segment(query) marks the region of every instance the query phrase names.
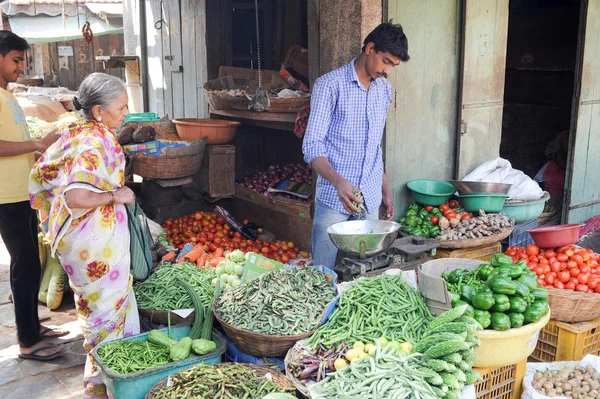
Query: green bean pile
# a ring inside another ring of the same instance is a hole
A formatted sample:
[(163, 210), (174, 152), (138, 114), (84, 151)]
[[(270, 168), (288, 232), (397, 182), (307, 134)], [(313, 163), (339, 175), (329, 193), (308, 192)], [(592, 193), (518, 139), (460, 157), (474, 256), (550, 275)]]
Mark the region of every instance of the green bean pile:
[(183, 280), (189, 284), (199, 295), (204, 306), (210, 306), (214, 298), (214, 290), (211, 286), (211, 281), (215, 277), (214, 269), (205, 270), (201, 270), (193, 263), (186, 262), (179, 264), (163, 264), (153, 272), (153, 274), (146, 280), (133, 286), (137, 302), (139, 308), (161, 311), (170, 311), (178, 309), (186, 309), (194, 307), (191, 298), (177, 281), (178, 278)]
[(222, 320), (240, 329), (267, 335), (295, 335), (309, 331), (317, 326), (320, 322), (322, 313), (326, 307), (336, 296), (335, 290), (322, 272), (309, 268), (295, 268), (266, 273), (248, 283), (226, 292), (217, 301), (215, 309)]
[(98, 354), (104, 363), (113, 371), (120, 374), (129, 374), (166, 364), (171, 362), (169, 348), (151, 343), (147, 341), (124, 341), (118, 340), (102, 346), (98, 349)]
[(356, 341), (373, 342), (380, 337), (384, 337), (389, 340), (405, 341), (410, 342), (414, 345), (420, 340), (424, 331), (434, 317), (428, 309), (422, 296), (405, 282), (400, 276), (382, 275), (358, 280), (342, 293), (336, 308), (329, 318), (327, 323), (320, 327), (311, 337), (307, 343), (314, 348), (321, 342), (328, 348), (335, 343), (346, 342), (351, 345)]
[[(221, 363), (217, 365), (201, 364), (170, 376), (172, 384), (168, 387), (163, 387), (153, 392), (153, 398), (157, 399), (194, 398), (202, 399), (239, 398), (261, 398), (267, 394), (282, 391), (275, 383), (245, 366), (233, 363)], [(291, 394), (295, 389), (293, 388), (288, 390)]]
[(420, 358), (422, 354), (416, 353), (406, 356), (393, 355), (393, 351), (378, 348), (374, 355), (366, 357), (349, 366), (329, 375), (321, 382), (315, 385), (313, 389), (327, 399), (377, 398), (382, 399), (393, 398), (420, 399), (437, 399), (438, 397), (426, 379), (432, 376), (431, 370), (422, 369)]

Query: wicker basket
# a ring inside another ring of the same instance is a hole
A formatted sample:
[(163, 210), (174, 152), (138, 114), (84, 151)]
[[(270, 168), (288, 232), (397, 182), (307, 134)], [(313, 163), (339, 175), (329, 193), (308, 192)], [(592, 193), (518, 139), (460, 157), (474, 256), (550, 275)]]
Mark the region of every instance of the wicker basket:
[[(302, 334), (285, 336), (277, 335), (268, 335), (255, 333), (239, 329), (223, 321), (215, 310), (216, 299), (213, 303), (213, 313), (216, 319), (224, 329), (226, 334), (242, 352), (259, 357), (280, 357), (285, 356), (289, 349), (294, 346), (296, 342), (309, 337), (318, 329), (319, 325), (307, 332)], [(324, 310), (320, 320), (322, 320), (325, 312)]]
[(270, 104), (265, 110), (272, 113), (298, 113), (303, 106), (310, 104), (310, 95), (305, 97), (283, 98), (270, 98)]
[[(271, 368), (252, 364), (242, 363), (238, 363), (250, 369), (259, 375), (265, 376), (270, 373), (271, 379), (280, 389), (285, 390), (290, 390), (294, 389), (294, 385), (291, 382), (286, 376), (279, 372)], [(169, 377), (167, 377), (159, 381), (148, 393), (145, 397), (145, 399), (154, 399), (156, 394), (157, 390), (165, 386)], [(219, 366), (219, 363), (216, 363), (215, 366)]]
[(175, 179), (193, 175), (199, 171), (201, 167), (207, 141), (207, 137), (189, 146), (173, 148), (169, 148), (164, 151), (166, 155), (154, 156), (150, 156), (136, 155), (132, 156), (132, 173), (145, 178), (154, 179)]
[(584, 293), (552, 288), (548, 288), (548, 302), (552, 312), (552, 318), (550, 319), (570, 323), (588, 321), (600, 317), (600, 294), (594, 293)]
[(284, 359), (285, 371), (287, 377), (301, 394), (308, 398), (312, 397), (311, 396), (308, 386), (301, 380), (296, 378), (291, 367), (292, 364), (297, 363), (304, 357), (308, 354), (308, 348), (305, 339), (296, 343), (293, 347), (289, 349)]
[[(168, 311), (162, 311), (146, 309), (138, 308), (139, 314), (151, 322), (166, 325), (168, 324), (169, 320)], [(184, 323), (189, 324), (195, 322), (195, 312), (193, 312), (185, 318), (183, 318), (172, 312), (171, 312), (170, 319), (171, 325), (178, 324), (182, 324)]]

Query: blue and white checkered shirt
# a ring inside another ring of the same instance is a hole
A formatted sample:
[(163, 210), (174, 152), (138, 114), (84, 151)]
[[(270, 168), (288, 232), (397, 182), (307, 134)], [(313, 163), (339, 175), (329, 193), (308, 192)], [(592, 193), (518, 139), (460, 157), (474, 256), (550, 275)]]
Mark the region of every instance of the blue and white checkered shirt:
[[(303, 143), (304, 160), (310, 164), (318, 157), (323, 156), (327, 158), (334, 170), (363, 192), (367, 213), (378, 211), (382, 200), (383, 165), (381, 142), (392, 91), (390, 82), (384, 78), (379, 78), (373, 81), (368, 90), (360, 83), (355, 69), (354, 60), (348, 64), (322, 76), (315, 81), (311, 95), (310, 115)], [(329, 207), (343, 213), (348, 214), (341, 202), (333, 185), (319, 175), (317, 182), (316, 198)]]

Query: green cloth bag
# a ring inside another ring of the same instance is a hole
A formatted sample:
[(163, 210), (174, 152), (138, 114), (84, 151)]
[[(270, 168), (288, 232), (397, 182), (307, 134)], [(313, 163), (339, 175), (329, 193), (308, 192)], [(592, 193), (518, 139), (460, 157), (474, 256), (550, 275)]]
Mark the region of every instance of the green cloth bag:
[[(130, 204), (126, 204), (130, 237), (130, 251), (131, 261), (130, 268), (132, 276), (136, 280), (143, 280), (148, 277), (153, 266), (153, 262), (151, 249), (153, 245), (153, 239), (145, 216), (136, 199)], [(142, 221), (140, 215), (144, 216)]]

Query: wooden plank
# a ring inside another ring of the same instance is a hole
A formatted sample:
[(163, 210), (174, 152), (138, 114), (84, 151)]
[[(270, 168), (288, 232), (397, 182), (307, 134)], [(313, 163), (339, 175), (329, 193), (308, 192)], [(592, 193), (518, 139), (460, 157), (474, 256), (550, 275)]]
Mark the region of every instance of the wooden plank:
[(258, 112), (248, 111), (226, 110), (214, 110), (210, 110), (211, 117), (222, 117), (222, 119), (236, 120), (254, 126), (260, 126), (275, 129), (294, 131), (294, 129), (296, 114), (290, 113), (280, 113)]
[(320, 75), (320, 33), (319, 28), (320, 24), (319, 19), (320, 15), (319, 2), (318, 0), (307, 0), (307, 10), (308, 18), (307, 17), (308, 32), (309, 68), (309, 78), (311, 87), (314, 82)]
[(207, 44), (207, 36), (206, 27), (207, 25), (206, 0), (198, 0), (193, 3), (195, 4), (194, 11), (194, 29), (196, 33), (195, 53), (197, 74), (196, 75), (195, 90), (197, 109), (196, 113), (197, 117), (202, 118), (208, 117), (208, 103), (204, 94), (203, 85), (208, 79)]
[(196, 55), (197, 49), (197, 45), (203, 41), (198, 39), (202, 33), (195, 30), (196, 26), (195, 21), (197, 14), (196, 1), (192, 0), (181, 0), (181, 39), (182, 47), (187, 50), (182, 54), (183, 74), (183, 85), (181, 94), (175, 93), (173, 94), (178, 97), (176, 101), (183, 100), (183, 116), (189, 118), (197, 117), (198, 105), (197, 88), (198, 74), (198, 70), (204, 66), (197, 64), (197, 59)]
[(567, 170), (565, 204), (563, 211), (563, 219), (569, 223), (581, 223), (600, 213), (600, 204), (596, 202), (600, 197), (600, 159), (597, 155), (600, 145), (597, 134), (600, 129), (600, 66), (600, 54), (598, 50), (600, 43), (600, 0), (589, 0), (581, 4), (584, 8), (587, 2), (587, 10), (583, 8), (581, 26), (584, 30), (584, 35), (580, 35), (577, 71), (577, 80), (581, 81), (576, 90), (573, 111), (574, 118), (569, 149), (569, 160)]
[(242, 199), (273, 210), (302, 218), (311, 218), (310, 211), (310, 202), (296, 201), (284, 198), (268, 197), (255, 191), (246, 188), (236, 183), (235, 186), (235, 197)]
[(183, 118), (185, 113), (184, 106), (185, 93), (184, 90), (183, 73), (182, 28), (180, 9), (182, 1), (190, 1), (188, 0), (163, 2), (163, 8), (165, 12), (165, 20), (168, 21), (168, 38), (170, 45), (170, 55), (173, 59), (165, 63), (165, 72), (171, 70), (171, 89), (170, 94), (172, 97), (172, 114), (170, 114), (172, 118)]
[(161, 26), (162, 13), (160, 5), (162, 0), (146, 0), (146, 17), (147, 54), (148, 76), (148, 82), (143, 82), (147, 86), (150, 112), (156, 112), (160, 117), (166, 113), (166, 107), (164, 95), (165, 87), (165, 77), (163, 71), (162, 29), (156, 29)]
[(410, 0), (388, 1), (387, 17), (402, 24), (408, 38), (410, 61), (395, 67), (389, 78), (393, 87), (392, 100), (386, 126), (385, 145), (385, 167), (398, 215), (413, 201), (405, 186), (406, 182), (413, 179), (426, 178), (443, 180), (452, 178), (456, 140), (459, 50), (457, 38), (459, 34), (458, 15), (459, 0), (448, 1), (432, 0), (422, 1)]
[(171, 37), (171, 22), (169, 18), (170, 14), (168, 10), (169, 6), (160, 0), (162, 27), (160, 31), (162, 43), (162, 52), (161, 61), (164, 87), (163, 91), (164, 103), (164, 111), (170, 118), (174, 118), (173, 107), (173, 82), (171, 69), (172, 67), (172, 63), (169, 59), (172, 55), (170, 35)]
[(457, 153), (456, 177), (460, 179), (484, 162), (498, 156), (501, 137), (501, 125), (504, 91), (507, 34), (508, 28), (508, 0), (465, 0), (462, 66), (462, 81), (459, 117), (461, 122)]

